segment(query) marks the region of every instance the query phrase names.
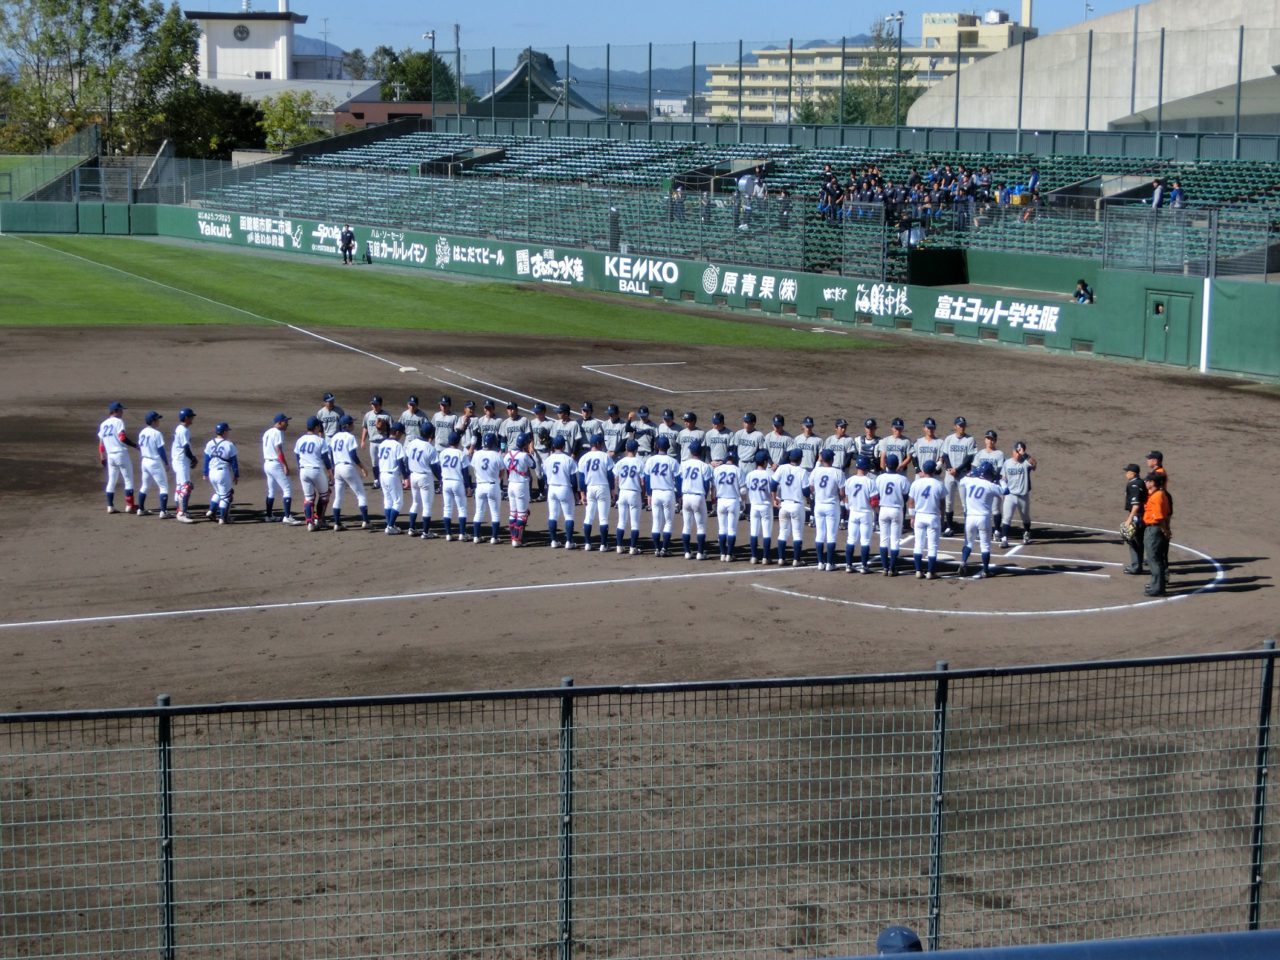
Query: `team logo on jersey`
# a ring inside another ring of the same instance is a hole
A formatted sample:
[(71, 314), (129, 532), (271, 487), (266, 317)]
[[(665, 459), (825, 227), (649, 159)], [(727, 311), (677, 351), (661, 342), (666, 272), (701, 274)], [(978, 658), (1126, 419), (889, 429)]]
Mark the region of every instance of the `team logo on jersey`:
[(701, 283), (704, 292), (710, 295), (715, 293), (719, 284), (720, 271), (718, 267), (714, 265), (708, 265), (702, 274)]

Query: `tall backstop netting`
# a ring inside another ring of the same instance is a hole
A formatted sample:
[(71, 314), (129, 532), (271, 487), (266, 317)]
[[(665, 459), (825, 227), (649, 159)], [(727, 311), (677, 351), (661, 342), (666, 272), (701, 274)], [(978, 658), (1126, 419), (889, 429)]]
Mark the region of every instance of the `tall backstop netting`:
[(350, 958), (822, 956), (866, 952), (886, 923), (906, 923), (926, 933), (935, 948), (1247, 929), (1280, 924), (1278, 804), (1267, 786), (1276, 651), (1169, 659), (858, 677), (539, 690), (0, 716), (0, 955), (17, 957)]

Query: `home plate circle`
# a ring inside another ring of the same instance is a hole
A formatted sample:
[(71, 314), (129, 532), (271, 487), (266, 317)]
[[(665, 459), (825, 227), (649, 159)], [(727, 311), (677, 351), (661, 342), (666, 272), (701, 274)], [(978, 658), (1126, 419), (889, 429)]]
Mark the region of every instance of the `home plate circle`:
[[(939, 549), (938, 580), (916, 580), (913, 569), (910, 538), (903, 541), (896, 578), (883, 577), (877, 548), (873, 541), (871, 576), (820, 572), (810, 566), (808, 578), (793, 580), (789, 586), (753, 583), (754, 590), (798, 600), (894, 612), (971, 617), (1025, 617), (1070, 616), (1124, 611), (1173, 603), (1216, 589), (1225, 577), (1225, 567), (1215, 558), (1186, 544), (1170, 543), (1171, 593), (1161, 597), (1145, 597), (1142, 592), (1148, 577), (1123, 574), (1127, 550), (1114, 531), (1070, 524), (1040, 523), (1034, 524), (1035, 540), (1030, 544), (1015, 543), (1008, 549), (994, 547), (991, 556), (992, 577), (978, 580), (974, 575), (980, 566), (976, 552), (970, 557), (967, 577), (957, 573), (963, 540), (959, 537), (945, 537)], [(844, 534), (837, 541), (837, 557), (843, 560)]]

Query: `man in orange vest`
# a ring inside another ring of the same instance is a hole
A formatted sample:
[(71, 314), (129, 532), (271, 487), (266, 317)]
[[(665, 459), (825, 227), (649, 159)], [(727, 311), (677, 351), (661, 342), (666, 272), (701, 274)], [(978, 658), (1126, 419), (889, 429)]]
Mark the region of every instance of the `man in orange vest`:
[(1143, 511), (1144, 552), (1150, 573), (1150, 580), (1143, 592), (1148, 596), (1162, 596), (1166, 593), (1168, 574), (1168, 554), (1171, 532), (1172, 501), (1165, 489), (1165, 477), (1162, 473), (1151, 472), (1145, 478), (1147, 498)]

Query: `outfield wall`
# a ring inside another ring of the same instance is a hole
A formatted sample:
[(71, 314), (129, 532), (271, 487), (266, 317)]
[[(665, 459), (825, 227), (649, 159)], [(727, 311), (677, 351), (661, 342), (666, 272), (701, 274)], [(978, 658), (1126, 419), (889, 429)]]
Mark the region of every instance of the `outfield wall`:
[[(1008, 288), (1002, 293), (980, 293), (702, 261), (629, 256), (624, 235), (617, 253), (356, 225), (357, 255), (380, 262), (496, 280), (538, 283), (786, 316), (833, 327), (860, 326), (1150, 362), (1213, 373), (1280, 379), (1280, 287), (1255, 283), (1103, 269), (1093, 262), (1070, 258), (969, 251), (968, 264), (971, 283)], [(271, 215), (165, 205), (0, 203), (0, 231), (155, 235), (337, 258), (340, 224)], [(1094, 306), (1078, 306), (1067, 298), (1079, 276), (1088, 279), (1098, 296)]]

